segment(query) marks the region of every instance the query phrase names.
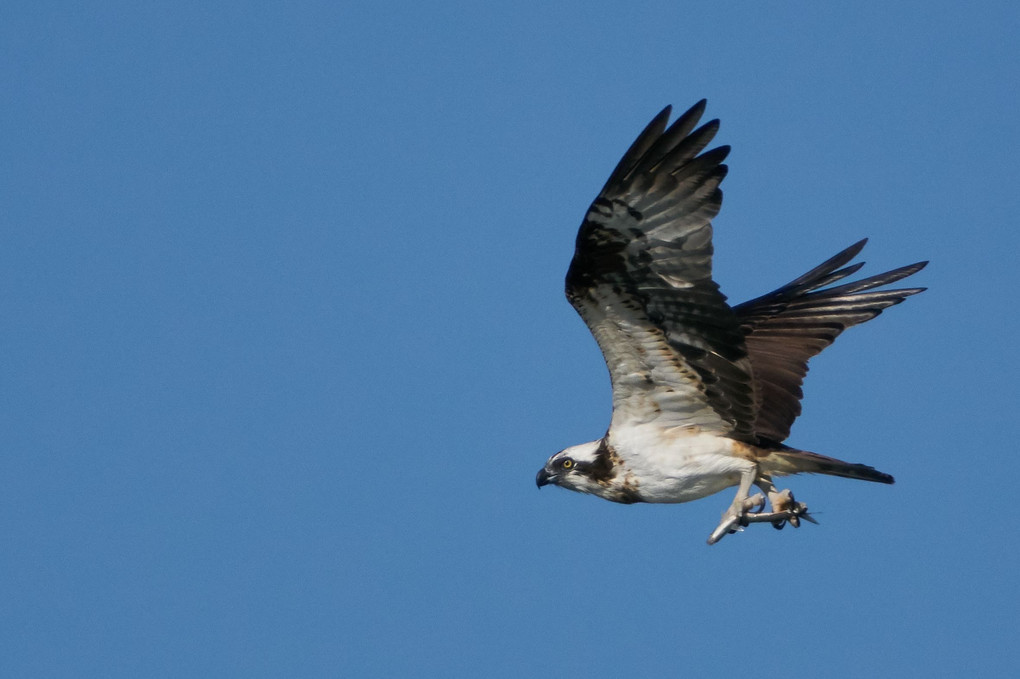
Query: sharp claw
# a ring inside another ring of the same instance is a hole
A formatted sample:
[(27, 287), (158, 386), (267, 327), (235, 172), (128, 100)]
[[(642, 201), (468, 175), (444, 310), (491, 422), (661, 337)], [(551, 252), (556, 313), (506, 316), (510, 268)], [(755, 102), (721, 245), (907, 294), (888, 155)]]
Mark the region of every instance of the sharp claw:
[(766, 500), (764, 494), (758, 493), (748, 498), (744, 502), (743, 507), (744, 513), (760, 513), (766, 507)]
[(808, 513), (807, 505), (796, 501), (792, 493), (788, 488), (780, 492), (769, 492), (769, 499), (772, 506), (772, 513), (777, 516), (773, 523), (774, 528), (781, 529), (788, 523), (798, 529), (801, 519), (814, 523), (818, 523)]
[(708, 544), (714, 544), (727, 535), (743, 531), (750, 523), (770, 522), (777, 531), (789, 524), (796, 528), (800, 527), (801, 520), (816, 524), (818, 523), (808, 512), (808, 507), (803, 503), (797, 502), (789, 489), (778, 492), (766, 478), (767, 485), (758, 484), (760, 488), (768, 491), (768, 501), (771, 506), (771, 511), (765, 511), (766, 504), (765, 496), (760, 493), (746, 497), (746, 486), (742, 485), (742, 492), (745, 496), (742, 501), (736, 499), (724, 515), (720, 523), (708, 538)]

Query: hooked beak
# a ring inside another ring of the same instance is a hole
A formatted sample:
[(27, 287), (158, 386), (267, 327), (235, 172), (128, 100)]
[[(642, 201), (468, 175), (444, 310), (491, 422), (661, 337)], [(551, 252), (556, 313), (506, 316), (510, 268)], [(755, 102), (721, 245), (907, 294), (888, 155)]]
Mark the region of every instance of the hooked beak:
[(536, 484), (538, 488), (548, 485), (551, 481), (552, 475), (543, 467), (536, 476)]

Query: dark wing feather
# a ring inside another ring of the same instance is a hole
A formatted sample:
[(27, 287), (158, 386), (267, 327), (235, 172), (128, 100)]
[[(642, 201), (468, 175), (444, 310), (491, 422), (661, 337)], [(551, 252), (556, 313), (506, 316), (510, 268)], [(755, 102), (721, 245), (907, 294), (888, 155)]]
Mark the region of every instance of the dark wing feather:
[(884, 309), (924, 290), (917, 288), (878, 291), (873, 289), (904, 279), (922, 269), (928, 262), (921, 262), (836, 287), (823, 288), (856, 272), (864, 263), (844, 266), (858, 254), (866, 243), (866, 239), (851, 246), (792, 282), (772, 292), (734, 307), (740, 321), (752, 366), (759, 406), (753, 431), (760, 437), (781, 443), (788, 435), (793, 422), (801, 414), (802, 383), (807, 371), (807, 361), (828, 346), (846, 329), (875, 317)]
[(605, 357), (613, 383), (614, 423), (655, 420), (664, 426), (696, 426), (752, 441), (755, 404), (749, 363), (739, 322), (711, 277), (712, 245), (711, 219), (719, 212), (722, 196), (719, 185), (725, 175), (728, 146), (701, 153), (719, 128), (716, 120), (694, 130), (706, 104), (702, 100), (668, 127), (669, 107), (659, 114), (633, 143), (590, 208), (577, 236), (576, 250), (566, 277), (566, 296), (591, 329)]

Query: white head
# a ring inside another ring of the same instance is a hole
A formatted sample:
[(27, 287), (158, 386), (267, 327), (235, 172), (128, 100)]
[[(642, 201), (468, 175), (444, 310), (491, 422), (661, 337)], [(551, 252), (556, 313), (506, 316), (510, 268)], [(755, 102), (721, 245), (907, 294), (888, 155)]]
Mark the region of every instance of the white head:
[(605, 478), (610, 471), (608, 451), (602, 439), (569, 447), (551, 456), (536, 476), (536, 484), (540, 487), (550, 484), (557, 485), (575, 491), (598, 494), (603, 487), (597, 480)]

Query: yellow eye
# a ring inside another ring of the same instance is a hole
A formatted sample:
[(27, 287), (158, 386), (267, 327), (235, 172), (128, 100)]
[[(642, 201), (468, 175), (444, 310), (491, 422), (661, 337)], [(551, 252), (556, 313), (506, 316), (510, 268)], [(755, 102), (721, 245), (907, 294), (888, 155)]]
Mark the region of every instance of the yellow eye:
[(569, 458), (565, 458), (561, 463), (562, 469), (571, 469), (574, 465), (574, 461)]

